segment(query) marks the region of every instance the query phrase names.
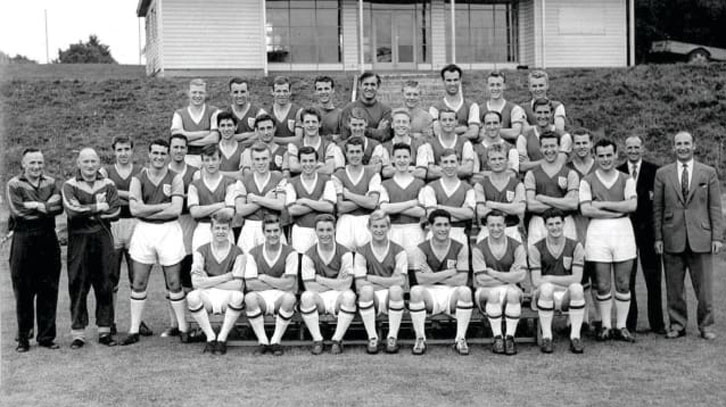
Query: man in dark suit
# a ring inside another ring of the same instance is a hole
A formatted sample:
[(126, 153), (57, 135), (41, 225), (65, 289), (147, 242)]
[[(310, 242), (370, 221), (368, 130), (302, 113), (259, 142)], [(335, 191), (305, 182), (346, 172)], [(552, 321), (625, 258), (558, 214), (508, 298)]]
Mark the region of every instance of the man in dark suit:
[[(648, 318), (651, 331), (660, 334), (666, 334), (663, 314), (661, 292), (662, 270), (660, 257), (655, 251), (655, 242), (653, 224), (653, 191), (655, 176), (658, 166), (642, 159), (643, 149), (643, 139), (639, 136), (631, 136), (625, 140), (627, 161), (617, 168), (621, 172), (628, 174), (636, 180), (637, 202), (637, 210), (630, 215), (635, 235), (639, 258), (647, 290)], [(636, 332), (638, 313), (635, 286), (638, 261), (633, 264), (630, 281), (631, 293), (631, 304), (626, 325), (630, 332)]]
[(657, 170), (654, 188), (655, 251), (663, 254), (666, 280), (668, 309), (670, 325), (666, 338), (673, 339), (686, 335), (687, 309), (684, 282), (686, 269), (690, 270), (691, 281), (698, 301), (697, 316), (698, 327), (702, 337), (708, 340), (715, 340), (712, 292), (713, 256), (721, 250), (723, 242), (723, 222), (719, 181), (714, 168), (695, 161), (693, 155), (695, 145), (692, 135), (687, 132), (678, 132), (674, 138), (674, 150), (678, 160)]

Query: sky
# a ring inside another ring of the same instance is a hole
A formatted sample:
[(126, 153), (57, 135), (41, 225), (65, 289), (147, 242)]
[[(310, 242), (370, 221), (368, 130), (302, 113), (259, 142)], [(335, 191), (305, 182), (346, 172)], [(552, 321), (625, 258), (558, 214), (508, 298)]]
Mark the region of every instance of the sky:
[[(48, 53), (50, 61), (57, 58), (59, 49), (67, 49), (70, 44), (88, 40), (89, 35), (95, 34), (103, 44), (108, 45), (115, 60), (121, 64), (139, 64), (139, 34), (143, 43), (144, 20), (136, 17), (137, 0), (0, 0), (0, 51), (12, 56), (20, 54), (41, 63), (46, 63), (46, 49), (44, 15), (44, 10), (47, 10), (48, 22)], [(141, 23), (141, 33), (139, 33), (139, 23)]]

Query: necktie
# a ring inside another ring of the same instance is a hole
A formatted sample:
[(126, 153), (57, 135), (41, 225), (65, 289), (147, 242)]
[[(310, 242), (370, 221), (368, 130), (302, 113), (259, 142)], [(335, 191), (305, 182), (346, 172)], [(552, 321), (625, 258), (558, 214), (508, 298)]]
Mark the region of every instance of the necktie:
[(687, 164), (685, 164), (684, 163), (681, 177), (681, 181), (682, 193), (683, 197), (686, 198), (688, 194), (689, 188), (688, 181), (689, 183), (688, 177)]
[(632, 176), (632, 177), (636, 182), (637, 180), (638, 173), (637, 168), (637, 164), (634, 164), (632, 167), (632, 172), (631, 170)]

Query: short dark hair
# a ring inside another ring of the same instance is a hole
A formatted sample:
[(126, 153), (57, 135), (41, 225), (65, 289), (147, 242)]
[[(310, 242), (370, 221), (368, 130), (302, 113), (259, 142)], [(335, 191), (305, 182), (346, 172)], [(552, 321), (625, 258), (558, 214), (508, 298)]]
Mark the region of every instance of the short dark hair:
[(597, 153), (598, 146), (599, 147), (601, 147), (605, 148), (609, 146), (613, 146), (613, 153), (617, 153), (617, 146), (615, 142), (609, 139), (599, 139), (595, 144), (593, 148), (593, 152)]
[(249, 89), (249, 84), (247, 80), (240, 77), (233, 77), (229, 82), (229, 89), (231, 90), (232, 85), (235, 84), (244, 84), (248, 86)]
[(250, 156), (251, 158), (253, 152), (262, 152), (267, 151), (271, 153), (269, 147), (265, 144), (261, 142), (256, 142), (250, 147), (251, 153), (250, 151)]
[(216, 119), (217, 126), (219, 126), (223, 120), (230, 120), (234, 123), (235, 127), (238, 123), (238, 120), (236, 116), (230, 111), (226, 110), (219, 112)]
[(211, 215), (211, 223), (214, 224), (225, 224), (230, 225), (233, 219), (233, 215), (232, 217), (227, 211), (218, 211)]
[(487, 78), (502, 78), (503, 82), (507, 83), (506, 82), (506, 78), (503, 72), (498, 70), (495, 70), (490, 72)]
[(336, 224), (336, 220), (334, 216), (331, 214), (325, 213), (317, 215), (314, 219), (314, 228), (316, 228), (319, 223), (328, 222), (332, 223), (334, 228), (335, 228)]
[(560, 217), (563, 221), (565, 218), (565, 212), (557, 208), (549, 208), (543, 212), (542, 217), (545, 223), (551, 218)]
[(392, 152), (394, 156), (397, 150), (405, 150), (409, 152), (409, 156), (411, 154), (412, 150), (410, 145), (405, 143), (399, 142), (401, 143), (395, 143), (392, 148)]
[(584, 128), (580, 127), (573, 130), (571, 133), (574, 142), (574, 137), (577, 136), (588, 136), (589, 140), (592, 141), (593, 139), (592, 135), (590, 131)]
[(484, 119), (489, 115), (493, 115), (497, 116), (500, 124), (502, 123), (502, 116), (500, 112), (492, 110), (488, 110), (482, 115), (482, 119)]
[(452, 112), (455, 116), (456, 118), (457, 113), (456, 111), (448, 107), (444, 107), (446, 108), (443, 108), (438, 111), (438, 116), (440, 120), (442, 114), (446, 113), (447, 114), (451, 114)]
[(381, 83), (381, 79), (379, 75), (379, 74), (376, 73), (371, 71), (365, 71), (360, 75), (359, 80), (359, 84), (360, 84), (365, 80), (371, 77), (375, 77), (377, 82), (378, 87)]
[(273, 127), (276, 127), (276, 121), (268, 114), (261, 114), (255, 118), (255, 123), (254, 128), (257, 129), (258, 127), (258, 123), (266, 121), (271, 121), (273, 125)]
[(201, 155), (202, 157), (206, 156), (210, 157), (216, 155), (221, 157), (220, 149), (218, 144), (209, 144), (203, 147), (202, 146)]
[(188, 147), (188, 138), (184, 135), (180, 133), (175, 133), (173, 134), (172, 134), (168, 141), (168, 145), (170, 145), (172, 141), (172, 140), (176, 139), (183, 140), (186, 146), (187, 145)]
[(41, 150), (37, 148), (30, 147), (25, 149), (24, 149), (22, 153), (22, 157), (24, 157), (28, 154), (34, 153), (41, 152)]
[(170, 146), (168, 141), (161, 138), (157, 138), (157, 139), (152, 140), (149, 145), (149, 152), (151, 152), (152, 148), (154, 145), (158, 146), (165, 147), (168, 152)]
[(544, 139), (556, 139), (559, 146), (560, 141), (560, 137), (559, 134), (554, 131), (546, 131), (541, 134), (539, 139), (540, 143), (541, 146)]
[(312, 106), (311, 106), (304, 108), (301, 112), (300, 117), (303, 121), (306, 115), (312, 115), (316, 116), (319, 122), (322, 120), (322, 116), (319, 110)]
[(319, 155), (317, 150), (313, 147), (311, 146), (304, 146), (300, 148), (299, 148), (297, 156), (299, 161), (301, 159), (302, 155), (305, 155), (314, 154), (316, 162), (319, 158)]
[(283, 85), (287, 84), (291, 90), (292, 86), (290, 80), (287, 76), (276, 76), (273, 80), (271, 87), (274, 91), (275, 85)]
[(280, 218), (277, 214), (268, 213), (264, 215), (262, 222), (262, 228), (263, 232), (265, 230), (265, 226), (271, 224), (276, 224), (280, 227)]
[(441, 69), (440, 74), (441, 78), (444, 79), (444, 74), (447, 72), (454, 72), (458, 73), (460, 78), (463, 76), (463, 72), (461, 68), (458, 65), (454, 64), (450, 64), (445, 66)]
[(548, 106), (550, 109), (551, 112), (554, 109), (550, 100), (545, 98), (537, 98), (533, 103), (532, 110), (535, 111), (538, 106)]
[(134, 145), (134, 144), (132, 140), (127, 136), (123, 135), (119, 136), (115, 136), (112, 141), (112, 149), (115, 149), (116, 145), (119, 144), (129, 144), (133, 149)]
[(335, 84), (333, 79), (329, 76), (325, 75), (321, 75), (323, 76), (317, 76), (314, 80), (314, 85), (320, 82), (329, 83), (331, 84), (331, 88), (335, 89)]
[(349, 146), (361, 146), (362, 149), (364, 149), (365, 143), (362, 137), (352, 137), (345, 141), (345, 152), (347, 152)]
[(502, 211), (498, 210), (494, 209), (496, 210), (492, 210), (485, 215), (482, 219), (482, 223), (486, 225), (487, 224), (490, 217), (501, 217), (505, 218), (506, 216)]
[(447, 211), (443, 209), (436, 209), (429, 214), (427, 219), (430, 225), (433, 225), (434, 222), (437, 217), (442, 217), (446, 218), (451, 224), (451, 214)]
[(445, 148), (442, 152), (440, 156), (441, 160), (442, 159), (445, 157), (450, 157), (448, 156), (454, 155), (457, 159), (458, 162), (460, 159), (459, 155), (457, 153), (454, 149), (450, 148)]

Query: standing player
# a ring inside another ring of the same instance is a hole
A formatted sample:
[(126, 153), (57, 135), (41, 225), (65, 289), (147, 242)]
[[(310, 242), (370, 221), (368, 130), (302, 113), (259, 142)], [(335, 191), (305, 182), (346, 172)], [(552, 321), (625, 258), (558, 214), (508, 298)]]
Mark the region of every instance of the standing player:
[[(597, 286), (597, 300), (603, 322), (603, 329), (597, 339), (608, 340), (613, 336), (617, 339), (634, 343), (635, 339), (626, 326), (626, 322), (630, 304), (630, 275), (634, 260), (637, 256), (634, 233), (628, 214), (634, 212), (637, 206), (637, 198), (635, 182), (631, 177), (615, 169), (615, 163), (617, 148), (614, 142), (603, 139), (596, 143), (594, 149), (598, 167), (593, 173), (585, 177), (580, 183), (579, 197), (582, 214), (590, 218), (585, 245), (586, 258), (594, 264)], [(613, 279), (615, 284), (616, 330), (612, 334), (612, 304), (611, 283)]]
[(420, 107), (420, 101), (421, 91), (418, 82), (410, 80), (406, 82), (402, 89), (405, 111), (409, 112), (411, 130), (410, 135), (417, 139), (424, 137), (429, 138), (433, 133), (433, 119), (430, 113), (424, 109)]
[(574, 240), (566, 238), (563, 233), (564, 213), (557, 209), (548, 209), (543, 215), (547, 231), (546, 238), (529, 246), (528, 252), (532, 281), (535, 291), (533, 300), (537, 307), (542, 333), (541, 352), (546, 353), (553, 353), (552, 332), (552, 322), (555, 309), (569, 311), (569, 316), (571, 328), (570, 337), (570, 350), (574, 353), (582, 353), (584, 348), (580, 336), (580, 329), (583, 322), (585, 310), (585, 300), (583, 288), (581, 284), (585, 253), (581, 244)]
[[(366, 122), (365, 137), (381, 142), (384, 142), (391, 138), (390, 131), (391, 108), (377, 100), (377, 95), (381, 82), (380, 76), (374, 72), (366, 71), (359, 76), (359, 98), (355, 101), (350, 103), (342, 110), (340, 124), (348, 123), (349, 117), (354, 108), (361, 108)], [(347, 140), (351, 135), (349, 130), (341, 125), (341, 140)]]
[[(421, 139), (410, 136), (411, 124), (411, 116), (406, 110), (398, 109), (393, 111), (392, 118), (393, 139), (382, 144), (384, 150), (388, 157), (393, 157), (393, 146), (397, 144), (402, 143), (410, 146), (411, 157), (408, 171), (417, 178), (424, 179), (426, 172), (426, 166), (417, 166), (418, 151), (425, 142)], [(381, 173), (382, 178), (391, 178), (396, 171), (395, 164), (389, 158), (389, 163), (382, 168)]]
[(250, 148), (253, 168), (253, 172), (246, 174), (238, 185), (239, 189), (239, 195), (236, 199), (236, 213), (246, 219), (237, 243), (247, 254), (251, 250), (265, 241), (262, 225), (262, 221), (265, 215), (269, 213), (279, 216), (285, 205), (285, 188), (286, 180), (280, 172), (270, 170), (270, 151), (267, 145), (260, 143), (256, 143)]
[(459, 166), (457, 156), (454, 150), (448, 149), (441, 154), (441, 165), (442, 177), (426, 185), (422, 192), (422, 201), (424, 206), (429, 214), (436, 209), (442, 209), (451, 214), (452, 220), (451, 237), (468, 247), (468, 238), (467, 231), (474, 216), (476, 204), (476, 196), (474, 191), (468, 183), (459, 179), (457, 172)]
[(315, 95), (317, 99), (316, 104), (317, 109), (322, 113), (320, 135), (328, 141), (332, 141), (337, 142), (340, 137), (340, 117), (342, 112), (341, 108), (335, 106), (333, 99), (335, 92), (335, 84), (333, 79), (328, 76), (317, 76), (314, 81), (314, 85)]
[(21, 164), (23, 172), (9, 180), (6, 186), (6, 195), (11, 219), (14, 223), (14, 233), (11, 245), (9, 261), (15, 300), (18, 331), (16, 352), (25, 353), (30, 349), (29, 337), (37, 320), (37, 341), (40, 346), (50, 349), (60, 348), (54, 341), (56, 336), (56, 312), (59, 280), (61, 268), (60, 249), (55, 229), (55, 217), (63, 211), (61, 200), (61, 192), (54, 179), (44, 174), (44, 157), (39, 149), (29, 148), (23, 151)]
[(116, 342), (111, 335), (111, 326), (113, 322), (113, 237), (110, 230), (110, 221), (119, 216), (119, 201), (114, 183), (99, 173), (100, 161), (96, 151), (90, 148), (84, 148), (79, 153), (77, 160), (78, 173), (63, 184), (63, 202), (68, 218), (68, 247), (67, 262), (69, 295), (71, 302), (71, 332), (73, 339), (70, 349), (79, 349), (85, 345), (85, 329), (88, 324), (87, 295), (93, 286), (96, 303), (96, 323), (98, 327), (98, 343), (108, 346), (115, 346)]
[[(274, 137), (276, 130), (275, 120), (270, 116), (266, 114), (261, 114), (257, 119), (254, 126), (259, 142), (267, 146), (270, 152), (271, 156), (269, 160), (269, 171), (275, 171), (282, 172), (285, 165), (285, 155), (287, 151), (287, 147), (279, 144), (275, 142)], [(241, 155), (241, 161), (242, 175), (245, 176), (253, 172), (252, 152), (252, 148), (246, 148)]]
[[(296, 302), (295, 294), (297, 287), (298, 253), (281, 241), (282, 230), (278, 216), (272, 215), (267, 215), (257, 225), (263, 229), (264, 237), (264, 242), (250, 250), (247, 255), (244, 277), (247, 293), (245, 300), (247, 318), (260, 343), (259, 354), (271, 352), (276, 356), (281, 356), (284, 352), (280, 342), (293, 315)], [(264, 315), (276, 315), (276, 323), (273, 335), (269, 342), (264, 325)]]
[[(125, 258), (126, 263), (129, 285), (133, 283), (133, 270), (129, 253), (130, 242), (133, 232), (138, 220), (131, 215), (129, 208), (129, 189), (132, 177), (138, 174), (143, 167), (132, 162), (134, 145), (132, 140), (124, 136), (115, 136), (112, 142), (115, 158), (115, 163), (99, 170), (105, 176), (115, 183), (119, 200), (120, 211), (118, 220), (111, 222), (111, 229), (114, 239), (114, 261), (111, 275), (113, 287), (113, 297), (114, 319), (111, 328), (112, 335), (116, 334), (115, 314), (122, 262)], [(154, 334), (142, 320), (139, 331), (142, 336), (150, 336)]]
[(464, 98), (461, 85), (462, 75), (462, 69), (453, 63), (444, 67), (440, 72), (442, 80), (444, 83), (445, 93), (443, 98), (428, 110), (434, 121), (433, 126), (435, 135), (439, 132), (441, 127), (440, 118), (440, 112), (443, 110), (454, 110), (456, 118), (454, 128), (455, 133), (469, 140), (475, 140), (478, 138), (480, 125), (480, 110), (478, 104)]
[(184, 191), (182, 176), (170, 170), (167, 166), (169, 144), (164, 140), (158, 139), (151, 142), (149, 149), (149, 166), (133, 177), (130, 185), (129, 196), (129, 205), (131, 214), (139, 219), (131, 240), (129, 252), (132, 259), (133, 279), (130, 301), (131, 320), (128, 336), (121, 341), (120, 345), (130, 345), (139, 341), (139, 328), (147, 295), (146, 290), (151, 269), (154, 263), (158, 262), (162, 267), (169, 292), (169, 299), (176, 318), (182, 342), (189, 342), (185, 317), (185, 295), (180, 282), (181, 262), (185, 255), (185, 251), (181, 227), (177, 219), (182, 211)]
[[(535, 126), (537, 121), (534, 106), (536, 100), (541, 99), (548, 99), (547, 93), (549, 89), (549, 85), (548, 74), (542, 70), (534, 70), (528, 76), (529, 88), (532, 98), (529, 102), (524, 104), (524, 109), (527, 119), (528, 125)], [(553, 116), (553, 122), (557, 131), (564, 132), (566, 123), (566, 114), (564, 105), (558, 101), (552, 100)]]
[[(509, 142), (515, 142), (521, 133), (523, 125), (526, 121), (526, 116), (523, 109), (519, 106), (511, 102), (507, 101), (504, 97), (504, 92), (506, 88), (506, 80), (504, 74), (499, 71), (492, 71), (487, 78), (487, 88), (489, 97), (484, 104), (482, 108), (485, 112), (494, 111), (499, 112), (501, 120), (501, 126), (500, 135)], [(479, 140), (483, 135), (480, 131)], [(484, 121), (484, 115), (480, 118)]]
[(501, 114), (495, 111), (489, 111), (483, 114), (482, 119), (483, 127), (481, 133), (482, 134), (481, 141), (473, 145), (475, 157), (472, 182), (476, 182), (488, 173), (491, 169), (488, 164), (488, 152), (489, 147), (497, 144), (502, 144), (507, 159), (506, 168), (516, 175), (519, 175), (519, 155), (515, 147), (503, 139), (500, 133), (502, 120)]
[(291, 84), (289, 78), (284, 76), (278, 76), (274, 78), (271, 92), (273, 99), (273, 104), (270, 111), (275, 120), (275, 132), (274, 141), (284, 146), (291, 142), (299, 142), (302, 138), (301, 119), (300, 114), (303, 108), (291, 102)]
[(217, 115), (217, 122), (220, 135), (219, 149), (220, 153), (220, 158), (219, 171), (226, 176), (238, 179), (242, 179), (241, 162), (241, 156), (244, 150), (242, 143), (235, 140), (235, 131), (238, 123), (236, 118), (231, 112), (223, 111)]
[(229, 85), (230, 97), (232, 101), (230, 109), (236, 120), (236, 129), (234, 133), (234, 139), (239, 142), (246, 148), (253, 143), (256, 135), (254, 129), (256, 118), (261, 115), (266, 113), (263, 109), (250, 101), (249, 84), (246, 79), (235, 77), (230, 80)]
[(345, 153), (348, 164), (334, 173), (333, 178), (337, 196), (337, 210), (339, 217), (336, 229), (337, 233), (336, 238), (338, 243), (352, 250), (358, 249), (367, 243), (371, 238), (367, 230), (368, 218), (378, 205), (381, 184), (380, 175), (372, 169), (364, 167), (362, 163), (363, 151), (363, 139), (356, 137), (345, 141)]
[(381, 172), (381, 168), (389, 164), (389, 158), (385, 150), (377, 140), (368, 138), (365, 134), (367, 127), (367, 123), (366, 114), (364, 110), (360, 108), (352, 108), (348, 117), (348, 125), (349, 135), (348, 139), (357, 137), (363, 140), (363, 153), (362, 162), (365, 167), (372, 169), (376, 172)]
[(408, 263), (414, 265), (412, 256), (418, 245), (424, 241), (424, 233), (421, 227), (421, 219), (427, 215), (422, 203), (422, 191), (425, 185), (422, 180), (414, 177), (409, 171), (411, 159), (411, 150), (408, 144), (395, 144), (393, 148), (393, 160), (396, 167), (396, 172), (393, 177), (382, 182), (379, 204), (381, 210), (390, 216), (392, 224), (389, 236), (391, 240), (404, 248), (408, 256)]
[(416, 340), (412, 352), (418, 356), (426, 352), (425, 320), (427, 311), (432, 316), (443, 312), (456, 317), (457, 327), (454, 348), (461, 355), (469, 355), (469, 349), (466, 339), (466, 333), (470, 320), (473, 307), (471, 290), (467, 285), (469, 265), (468, 256), (468, 247), (450, 238), (451, 222), (451, 215), (443, 210), (435, 210), (430, 214), (428, 219), (432, 229), (432, 238), (418, 245), (414, 255), (414, 267), (418, 284), (411, 288), (409, 309), (416, 336)]
[(477, 243), (487, 237), (488, 231), (483, 221), (487, 214), (493, 210), (498, 210), (505, 214), (506, 235), (521, 243), (522, 239), (519, 229), (520, 220), (524, 215), (526, 204), (524, 185), (520, 182), (517, 176), (508, 170), (504, 144), (494, 144), (487, 149), (488, 161), (491, 172), (483, 177), (483, 179), (474, 185), (477, 204), (476, 210), (477, 214), (477, 220), (482, 220), (480, 230), (477, 239)]
[(329, 140), (324, 139), (320, 134), (321, 116), (319, 111), (314, 108), (310, 107), (302, 110), (301, 114), (303, 130), (303, 137), (301, 141), (297, 143), (292, 142), (287, 145), (287, 168), (292, 176), (299, 175), (302, 171), (298, 156), (298, 150), (303, 147), (308, 146), (314, 148), (319, 162), (316, 166), (316, 172), (327, 175), (331, 175), (335, 171), (345, 165), (343, 154), (335, 143)]
[(470, 141), (464, 137), (456, 134), (456, 112), (450, 109), (441, 109), (438, 114), (440, 129), (439, 133), (435, 135), (420, 149), (421, 159), (421, 163), (427, 165), (426, 179), (431, 180), (439, 178), (443, 176), (442, 161), (444, 150), (452, 150), (456, 154), (457, 162), (461, 164), (457, 168), (457, 173), (460, 178), (466, 179), (472, 176), (474, 167), (474, 152), (473, 147)]
[(186, 108), (182, 108), (175, 111), (173, 115), (171, 127), (171, 135), (178, 134), (185, 136), (189, 143), (189, 154), (186, 158), (189, 164), (199, 167), (201, 158), (199, 155), (203, 146), (217, 143), (219, 138), (216, 125), (216, 115), (218, 111), (216, 107), (206, 104), (206, 100), (207, 94), (206, 89), (207, 85), (205, 81), (201, 79), (194, 79), (190, 81), (188, 93), (189, 104)]
[(297, 151), (298, 160), (302, 168), (302, 174), (298, 177), (293, 178), (286, 186), (286, 203), (288, 212), (294, 221), (291, 234), (292, 247), (300, 253), (304, 253), (311, 247), (315, 245), (316, 239), (315, 221), (319, 215), (325, 213), (332, 215), (337, 197), (333, 182), (329, 176), (317, 173), (318, 153), (313, 147), (306, 146)]
[(332, 339), (331, 354), (340, 354), (343, 350), (342, 340), (355, 315), (356, 307), (355, 302), (357, 297), (351, 289), (353, 278), (353, 253), (335, 242), (335, 218), (329, 214), (319, 214), (314, 219), (314, 228), (318, 243), (308, 249), (302, 258), (302, 278), (306, 289), (301, 296), (300, 310), (304, 321), (313, 339), (313, 346), (312, 353), (316, 355), (323, 353), (323, 340), (319, 325), (319, 313), (324, 312), (331, 315), (337, 315), (337, 324)]
[[(228, 212), (218, 211), (211, 216), (211, 223), (200, 224), (211, 229), (212, 241), (202, 245), (195, 250), (192, 271), (192, 283), (195, 289), (187, 295), (188, 306), (192, 316), (205, 333), (207, 342), (203, 352), (209, 352), (213, 354), (225, 354), (227, 349), (226, 343), (227, 337), (244, 308), (243, 281), (245, 262), (245, 257), (240, 248), (232, 244), (229, 239), (232, 217)], [(218, 334), (212, 329), (209, 319), (208, 313), (218, 314), (225, 313), (223, 324)]]
[(539, 99), (534, 102), (533, 108), (536, 120), (536, 125), (525, 129), (522, 134), (518, 137), (516, 144), (520, 157), (520, 170), (524, 172), (536, 167), (542, 163), (544, 158), (540, 149), (540, 141), (542, 134), (549, 132), (553, 132), (559, 136), (559, 144), (558, 159), (562, 164), (566, 163), (568, 156), (572, 149), (572, 140), (569, 134), (557, 129), (552, 123), (553, 119), (553, 107), (550, 101), (545, 99)]
[(566, 212), (564, 231), (565, 236), (572, 239), (576, 239), (576, 228), (570, 212), (578, 209), (578, 188), (579, 180), (576, 172), (568, 168), (558, 158), (559, 144), (560, 138), (555, 132), (546, 132), (540, 136), (541, 152), (544, 158), (539, 165), (528, 171), (525, 176), (524, 183), (526, 193), (527, 211), (532, 214), (528, 227), (528, 243), (533, 244), (546, 236), (546, 230), (541, 214), (549, 208), (557, 208)]
[(368, 220), (368, 227), (372, 237), (371, 241), (358, 249), (355, 258), (355, 280), (358, 293), (358, 308), (369, 339), (367, 350), (368, 354), (376, 354), (379, 349), (379, 340), (375, 325), (376, 315), (383, 313), (388, 315), (389, 325), (389, 330), (385, 349), (387, 353), (396, 353), (399, 349), (397, 338), (404, 309), (403, 290), (406, 280), (408, 265), (406, 253), (402, 247), (389, 240), (390, 218), (381, 211), (374, 211)]
[[(200, 177), (192, 181), (189, 187), (187, 203), (190, 214), (196, 221), (196, 227), (193, 233), (192, 244), (192, 249), (195, 253), (199, 247), (213, 240), (212, 232), (213, 228), (211, 224), (213, 214), (224, 211), (229, 217), (233, 217), (234, 213), (235, 200), (237, 196), (237, 184), (235, 180), (222, 174), (220, 170), (220, 149), (215, 145), (208, 145), (202, 151), (202, 161), (203, 169)], [(233, 237), (230, 233), (229, 239)]]
[[(475, 301), (480, 310), (486, 313), (494, 336), (494, 341), (492, 349), (493, 353), (512, 355), (517, 353), (514, 337), (521, 313), (522, 290), (519, 285), (526, 277), (526, 251), (523, 245), (511, 238), (505, 235), (505, 216), (501, 211), (493, 210), (488, 213), (485, 218), (486, 226), (489, 230), (489, 236), (475, 245), (472, 250), (472, 264), (474, 275)], [(502, 335), (502, 314), (505, 318), (505, 336)]]

